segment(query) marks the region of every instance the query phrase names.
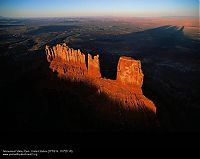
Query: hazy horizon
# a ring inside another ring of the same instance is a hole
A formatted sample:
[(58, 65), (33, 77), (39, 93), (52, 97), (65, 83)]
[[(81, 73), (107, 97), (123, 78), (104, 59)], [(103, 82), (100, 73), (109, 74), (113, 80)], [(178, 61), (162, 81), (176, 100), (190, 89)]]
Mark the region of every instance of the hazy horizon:
[(36, 18), (45, 17), (199, 17), (199, 0), (118, 0), (114, 1), (110, 0), (103, 0), (99, 1), (95, 0), (83, 0), (85, 1), (77, 0), (59, 0), (55, 1), (51, 0), (42, 0), (44, 1), (36, 0), (2, 0), (0, 3), (0, 16), (7, 17), (22, 17), (26, 18), (31, 17), (38, 17)]

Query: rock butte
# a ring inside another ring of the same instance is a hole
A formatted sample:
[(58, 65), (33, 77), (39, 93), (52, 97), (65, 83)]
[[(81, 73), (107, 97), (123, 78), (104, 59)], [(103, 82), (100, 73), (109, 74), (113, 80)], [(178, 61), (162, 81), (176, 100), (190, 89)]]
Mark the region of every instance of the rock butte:
[[(103, 93), (113, 100), (121, 103), (126, 107), (130, 109), (139, 110), (148, 110), (151, 112), (156, 113), (156, 108), (153, 102), (144, 96), (142, 91), (142, 87), (144, 75), (141, 69), (141, 62), (130, 57), (121, 56), (118, 63), (117, 72), (117, 79), (115, 80), (108, 79), (102, 78), (100, 71), (99, 55), (93, 57), (89, 53), (86, 60), (86, 55), (81, 52), (80, 50), (76, 50), (72, 48), (70, 48), (65, 44), (58, 44), (52, 47), (46, 46), (45, 50), (46, 52), (47, 60), (50, 64), (50, 68), (53, 72), (57, 72), (59, 77), (67, 79), (73, 82), (74, 81), (78, 82), (80, 81), (95, 86), (98, 90), (98, 94)], [(86, 61), (87, 61), (87, 65), (86, 66)]]

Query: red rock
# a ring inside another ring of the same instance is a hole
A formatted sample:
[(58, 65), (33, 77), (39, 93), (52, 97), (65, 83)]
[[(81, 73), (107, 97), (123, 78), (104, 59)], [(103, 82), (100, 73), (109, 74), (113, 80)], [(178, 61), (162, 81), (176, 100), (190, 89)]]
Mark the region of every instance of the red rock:
[(141, 62), (133, 59), (129, 57), (120, 57), (117, 70), (117, 80), (125, 84), (135, 87), (140, 87), (141, 89), (143, 82), (143, 78), (144, 76), (141, 69)]
[(88, 75), (93, 78), (101, 78), (100, 68), (99, 59), (99, 55), (93, 57), (95, 58), (92, 58), (92, 55), (88, 54)]
[(126, 107), (136, 110), (147, 109), (156, 114), (156, 108), (153, 102), (144, 96), (142, 92), (143, 76), (144, 78), (141, 67), (141, 62), (133, 59), (133, 58), (123, 56), (119, 60), (117, 71), (117, 79), (115, 80), (105, 79), (101, 77), (99, 61), (99, 55), (92, 57), (92, 55), (88, 54), (88, 69), (86, 66), (85, 54), (81, 53), (81, 51), (70, 48), (65, 44), (58, 44), (52, 48), (48, 46), (45, 47), (46, 52), (47, 60), (50, 64), (50, 68), (53, 72), (57, 72), (59, 77), (68, 79), (72, 81), (80, 81), (93, 84), (92, 85), (97, 87), (98, 93), (103, 93), (105, 94), (114, 101), (121, 103)]

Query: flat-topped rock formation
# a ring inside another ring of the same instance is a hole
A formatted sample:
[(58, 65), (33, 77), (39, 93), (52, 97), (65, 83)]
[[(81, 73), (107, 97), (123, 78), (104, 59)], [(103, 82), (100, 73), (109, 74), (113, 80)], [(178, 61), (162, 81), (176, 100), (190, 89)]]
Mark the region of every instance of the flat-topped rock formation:
[(121, 57), (120, 57), (117, 70), (117, 81), (118, 81), (126, 85), (130, 85), (130, 87), (136, 87), (141, 88), (143, 83), (143, 77), (144, 77), (143, 73), (141, 69), (141, 62), (139, 61), (137, 61), (129, 57), (123, 57), (125, 56)]
[(47, 61), (50, 63), (50, 68), (52, 71), (57, 73), (60, 78), (67, 79), (71, 81), (80, 81), (95, 86), (97, 89), (99, 94), (103, 93), (107, 95), (110, 99), (116, 102), (120, 103), (126, 108), (136, 110), (141, 110), (153, 112), (155, 115), (156, 111), (156, 108), (153, 102), (144, 96), (142, 92), (142, 88), (143, 80), (144, 76), (141, 67), (141, 62), (132, 58), (128, 57), (120, 57), (117, 70), (117, 79), (115, 80), (108, 79), (102, 78), (100, 71), (99, 55), (93, 56), (90, 54), (83, 54), (80, 50), (76, 50), (72, 48), (70, 48), (65, 44), (58, 44), (52, 47), (46, 46), (45, 50), (46, 50)]

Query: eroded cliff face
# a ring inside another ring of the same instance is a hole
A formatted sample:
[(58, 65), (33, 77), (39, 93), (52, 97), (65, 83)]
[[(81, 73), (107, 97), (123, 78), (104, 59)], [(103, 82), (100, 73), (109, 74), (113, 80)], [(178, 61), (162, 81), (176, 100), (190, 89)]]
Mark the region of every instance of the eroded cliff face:
[(142, 88), (143, 80), (144, 76), (141, 69), (141, 62), (133, 59), (129, 57), (120, 57), (117, 70), (117, 79), (113, 80), (102, 78), (100, 71), (99, 55), (93, 57), (88, 53), (86, 61), (86, 55), (79, 50), (75, 50), (69, 47), (65, 44), (58, 44), (52, 47), (46, 46), (46, 52), (47, 60), (50, 64), (50, 68), (53, 72), (57, 72), (58, 76), (61, 78), (67, 79), (71, 81), (79, 81), (89, 83), (97, 88), (99, 94), (103, 93), (107, 95), (110, 99), (116, 102), (120, 103), (126, 108), (141, 111), (148, 111), (152, 112), (156, 115), (156, 108), (153, 102), (144, 96), (142, 92)]
[(141, 89), (141, 88), (143, 84), (143, 77), (144, 77), (143, 73), (141, 69), (141, 62), (133, 59), (129, 57), (120, 57), (117, 70), (117, 81), (118, 81), (126, 85), (131, 85), (129, 86), (133, 88), (137, 88)]

